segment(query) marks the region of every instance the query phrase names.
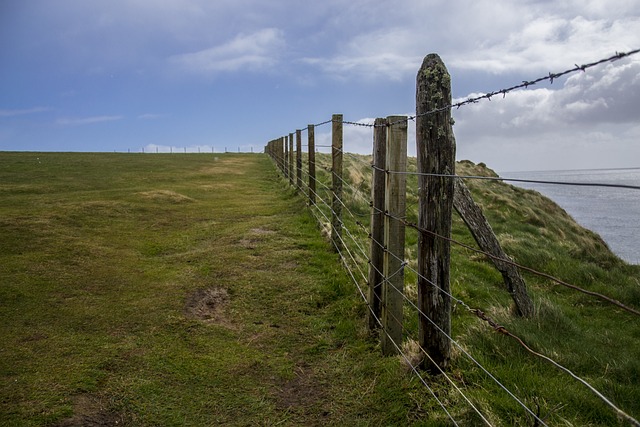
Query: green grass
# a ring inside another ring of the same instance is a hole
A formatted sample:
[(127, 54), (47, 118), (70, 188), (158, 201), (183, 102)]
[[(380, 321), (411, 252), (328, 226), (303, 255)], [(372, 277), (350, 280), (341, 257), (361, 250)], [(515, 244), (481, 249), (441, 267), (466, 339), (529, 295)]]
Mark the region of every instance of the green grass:
[[(302, 199), (276, 172), (270, 160), (260, 155), (149, 155), (66, 153), (0, 153), (0, 379), (0, 426), (127, 425), (143, 426), (264, 425), (449, 425), (448, 418), (420, 381), (396, 357), (384, 358), (365, 326), (366, 308)], [(487, 261), (455, 245), (452, 250), (452, 288), (455, 295), (488, 313), (534, 348), (567, 366), (636, 418), (640, 417), (640, 331), (638, 318), (597, 300), (530, 275), (525, 275), (538, 311), (532, 320), (515, 318), (500, 276)], [(497, 183), (468, 183), (508, 253), (519, 262), (640, 307), (640, 268), (620, 262), (596, 235), (581, 228), (551, 202), (536, 193)], [(584, 387), (527, 353), (512, 340), (495, 332), (459, 306), (453, 312), (453, 334), (457, 341), (531, 408), (549, 416), (548, 425), (619, 425), (615, 415)], [(533, 425), (532, 419), (457, 349), (451, 367), (451, 378), (496, 426)], [(479, 418), (443, 378), (426, 377), (429, 384), (460, 425), (479, 425)], [(368, 195), (368, 167), (347, 156), (348, 181)], [(368, 224), (366, 198), (345, 187), (345, 200), (362, 224)], [(417, 183), (408, 178), (408, 218), (415, 216)], [(455, 218), (454, 237), (467, 243), (474, 242), (459, 218)], [(458, 173), (483, 174), (492, 172), (481, 166), (461, 162)], [(366, 234), (345, 214), (347, 225), (367, 248)], [(415, 330), (415, 313), (407, 306), (407, 340)], [(416, 233), (407, 232), (408, 258), (415, 256)], [(415, 289), (415, 277), (406, 276), (406, 290)], [(319, 179), (328, 184), (330, 175), (320, 171)], [(319, 156), (319, 163), (328, 163), (328, 156)]]
[[(0, 426), (83, 425), (87, 420), (134, 425), (347, 425), (402, 424), (419, 416), (419, 407), (405, 391), (415, 386), (396, 359), (382, 359), (364, 329), (363, 310), (344, 273), (302, 201), (289, 190), (266, 157), (255, 155), (146, 155), (43, 153), (0, 153), (0, 306), (2, 346), (0, 350)], [(187, 307), (201, 290), (219, 290), (221, 296), (195, 318)]]

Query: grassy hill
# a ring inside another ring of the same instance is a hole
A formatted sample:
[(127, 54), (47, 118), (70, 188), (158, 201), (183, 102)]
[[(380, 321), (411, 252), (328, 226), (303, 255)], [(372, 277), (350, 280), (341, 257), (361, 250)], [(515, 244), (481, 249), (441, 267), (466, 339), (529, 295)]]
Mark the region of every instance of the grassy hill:
[[(146, 425), (448, 425), (448, 417), (398, 358), (381, 358), (377, 342), (366, 330), (364, 305), (305, 205), (262, 155), (145, 155), (74, 153), (0, 153), (0, 366), (0, 426)], [(535, 349), (550, 356), (583, 377), (631, 415), (640, 418), (640, 324), (637, 317), (543, 279), (526, 275), (538, 311), (535, 320), (522, 320), (511, 315), (509, 295), (501, 288), (501, 277), (485, 259), (458, 247), (453, 249), (453, 294), (490, 314)], [(566, 213), (537, 193), (494, 182), (468, 182), (508, 253), (522, 263), (640, 308), (640, 268), (619, 261), (596, 235), (579, 227)], [(587, 390), (458, 307), (454, 311), (454, 337), (488, 369), (535, 411), (537, 407), (550, 425), (617, 425), (616, 416)], [(534, 425), (531, 418), (462, 354), (455, 354), (451, 376), (494, 425)], [(430, 385), (461, 425), (477, 425), (479, 419), (442, 378), (429, 378)], [(366, 158), (350, 157), (346, 164), (353, 187), (368, 192)], [(366, 221), (366, 198), (347, 189), (346, 203)], [(461, 162), (458, 173), (492, 173), (482, 166)], [(472, 238), (456, 218), (453, 237), (472, 244)], [(409, 183), (409, 206), (415, 206), (415, 185)], [(409, 249), (417, 236), (408, 233)], [(414, 278), (407, 276), (408, 293)]]

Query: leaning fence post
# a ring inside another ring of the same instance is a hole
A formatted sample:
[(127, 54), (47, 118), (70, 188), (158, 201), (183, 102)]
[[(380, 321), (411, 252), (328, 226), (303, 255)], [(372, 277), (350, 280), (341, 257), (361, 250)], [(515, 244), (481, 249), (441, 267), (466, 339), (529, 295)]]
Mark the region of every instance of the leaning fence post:
[(398, 348), (402, 342), (403, 319), (404, 281), (405, 231), (404, 220), (406, 209), (406, 174), (393, 172), (406, 172), (407, 154), (407, 118), (403, 116), (391, 116), (387, 118), (388, 128), (386, 159), (386, 175), (385, 206), (386, 214), (384, 220), (384, 241), (386, 249), (384, 253), (384, 281), (382, 291), (382, 317), (384, 332), (381, 337), (383, 355), (393, 355), (398, 353)]
[(382, 118), (376, 118), (374, 125), (373, 153), (371, 192), (372, 203), (371, 208), (370, 239), (370, 260), (368, 276), (368, 301), (369, 305), (368, 320), (369, 329), (373, 330), (379, 326), (378, 322), (381, 320), (382, 306), (382, 291), (384, 251), (385, 172), (386, 162), (387, 121)]
[(342, 190), (343, 136), (343, 114), (334, 114), (332, 117), (332, 207), (332, 226), (331, 233), (332, 241), (337, 252), (341, 252), (343, 247), (342, 242)]
[(455, 175), (455, 140), (451, 124), (451, 111), (448, 107), (451, 103), (451, 91), (450, 76), (444, 64), (437, 54), (429, 54), (424, 60), (417, 76), (416, 101), (416, 136), (418, 173), (432, 175), (418, 175), (419, 195), (419, 229), (426, 230), (420, 233), (418, 241), (418, 304), (421, 312), (419, 323), (419, 343), (433, 362), (426, 363), (426, 367), (433, 373), (437, 374), (448, 366), (451, 353), (451, 309), (450, 286), (450, 248), (451, 220), (454, 191), (454, 180), (450, 177), (436, 175)]
[(297, 186), (299, 191), (303, 192), (302, 183), (302, 150), (301, 135), (301, 131), (299, 128), (296, 132), (296, 168)]
[(308, 187), (309, 185), (309, 200), (311, 206), (315, 205), (316, 201), (316, 175), (315, 152), (315, 142), (314, 125), (310, 124), (308, 127), (308, 156), (309, 178)]

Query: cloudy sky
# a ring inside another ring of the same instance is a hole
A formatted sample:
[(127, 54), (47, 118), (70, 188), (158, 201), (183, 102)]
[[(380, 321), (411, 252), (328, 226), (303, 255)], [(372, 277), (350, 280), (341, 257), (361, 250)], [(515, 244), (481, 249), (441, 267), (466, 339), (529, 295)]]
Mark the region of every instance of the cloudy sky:
[[(0, 0), (0, 150), (73, 151), (225, 151), (258, 151), (270, 140), (342, 112), (345, 120), (370, 122), (373, 117), (415, 113), (415, 76), (425, 54), (439, 53), (450, 71), (455, 99), (488, 92), (614, 55), (640, 48), (640, 0), (404, 0), (390, 3), (377, 0), (326, 0), (319, 2), (289, 0)], [(640, 54), (555, 81), (454, 110), (458, 158), (482, 162), (499, 171), (623, 167), (640, 167)], [(350, 152), (370, 151), (371, 129), (345, 126), (345, 147)], [(329, 125), (315, 130), (320, 143), (329, 139)], [(410, 154), (415, 154), (414, 139), (410, 134)]]

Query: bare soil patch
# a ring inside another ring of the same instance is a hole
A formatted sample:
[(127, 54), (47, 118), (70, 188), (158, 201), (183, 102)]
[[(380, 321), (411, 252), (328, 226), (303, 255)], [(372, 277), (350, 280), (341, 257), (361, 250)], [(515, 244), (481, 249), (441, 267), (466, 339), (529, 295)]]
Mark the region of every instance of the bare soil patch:
[(224, 308), (229, 300), (228, 292), (223, 288), (216, 287), (212, 288), (202, 289), (197, 290), (187, 297), (185, 308), (186, 314), (191, 317), (207, 322), (214, 323), (225, 323), (226, 319), (224, 315)]

